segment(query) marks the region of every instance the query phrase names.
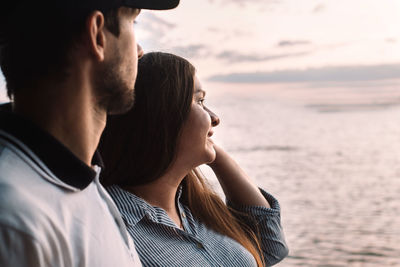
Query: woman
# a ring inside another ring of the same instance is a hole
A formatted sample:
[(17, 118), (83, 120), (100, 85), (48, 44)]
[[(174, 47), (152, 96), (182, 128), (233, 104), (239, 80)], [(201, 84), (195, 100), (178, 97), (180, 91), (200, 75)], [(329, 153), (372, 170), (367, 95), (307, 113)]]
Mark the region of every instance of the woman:
[[(259, 266), (272, 265), (283, 259), (288, 253), (280, 223), (280, 210), (278, 202), (269, 194), (257, 188), (235, 162), (217, 145), (211, 139), (213, 128), (219, 124), (219, 118), (204, 105), (205, 92), (196, 76), (194, 67), (182, 57), (164, 53), (149, 53), (140, 59), (136, 84), (134, 108), (125, 115), (110, 117), (99, 147), (106, 167), (102, 179), (122, 215), (128, 230), (135, 242), (136, 248), (144, 266)], [(227, 198), (227, 205), (212, 191), (196, 167), (207, 162), (215, 173)]]

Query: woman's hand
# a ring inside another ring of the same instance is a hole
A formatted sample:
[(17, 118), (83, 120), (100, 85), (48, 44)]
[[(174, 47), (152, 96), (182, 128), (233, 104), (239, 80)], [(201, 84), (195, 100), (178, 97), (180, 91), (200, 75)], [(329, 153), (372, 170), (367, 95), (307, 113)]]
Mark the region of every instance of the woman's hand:
[(216, 159), (212, 162), (208, 164), (212, 169), (216, 175), (227, 199), (237, 205), (257, 206), (270, 207), (270, 205), (261, 193), (258, 188), (250, 178), (230, 156), (222, 148), (217, 145), (213, 145), (216, 152)]

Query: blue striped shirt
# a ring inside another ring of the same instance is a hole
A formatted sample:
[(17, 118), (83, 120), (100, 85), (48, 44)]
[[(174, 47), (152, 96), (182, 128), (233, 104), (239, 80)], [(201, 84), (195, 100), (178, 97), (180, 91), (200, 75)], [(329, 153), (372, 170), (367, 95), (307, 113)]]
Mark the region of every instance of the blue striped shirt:
[[(152, 206), (144, 200), (135, 195), (116, 186), (106, 188), (114, 200), (120, 212), (130, 234), (134, 239), (136, 248), (143, 266), (197, 266), (201, 267), (214, 266), (229, 266), (252, 267), (256, 266), (256, 262), (252, 254), (234, 240), (214, 231), (192, 216), (191, 212), (188, 207), (181, 202), (180, 198), (182, 191), (181, 187), (177, 194), (177, 204), (180, 214), (184, 230), (179, 229), (162, 208)], [(278, 201), (271, 195), (262, 190), (260, 190), (270, 204), (271, 208), (247, 206), (236, 207), (228, 203), (233, 208), (250, 216), (250, 220), (244, 221), (250, 228), (258, 230), (264, 257), (267, 265), (270, 266), (278, 262), (287, 256), (288, 252), (280, 222), (280, 209)]]

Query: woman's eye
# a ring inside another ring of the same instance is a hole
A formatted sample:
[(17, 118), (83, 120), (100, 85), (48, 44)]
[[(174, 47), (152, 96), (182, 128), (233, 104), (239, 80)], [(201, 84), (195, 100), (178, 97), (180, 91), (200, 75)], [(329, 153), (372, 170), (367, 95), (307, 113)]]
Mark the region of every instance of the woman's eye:
[(204, 105), (205, 99), (199, 99), (198, 101), (198, 105), (199, 103), (202, 107)]

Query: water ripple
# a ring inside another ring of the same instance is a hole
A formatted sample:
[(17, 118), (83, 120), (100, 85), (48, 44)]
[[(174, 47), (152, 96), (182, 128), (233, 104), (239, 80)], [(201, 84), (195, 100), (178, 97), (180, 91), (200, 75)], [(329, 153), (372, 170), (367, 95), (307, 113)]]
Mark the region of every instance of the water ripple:
[(246, 152), (265, 151), (278, 151), (287, 152), (298, 151), (299, 149), (299, 148), (291, 146), (277, 146), (271, 145), (273, 146), (262, 146), (244, 147), (239, 147), (231, 150), (231, 151), (236, 152)]

